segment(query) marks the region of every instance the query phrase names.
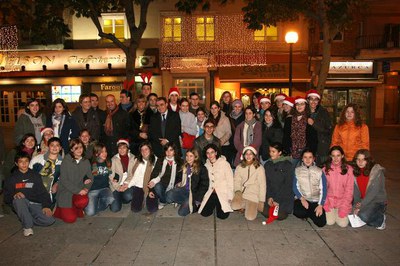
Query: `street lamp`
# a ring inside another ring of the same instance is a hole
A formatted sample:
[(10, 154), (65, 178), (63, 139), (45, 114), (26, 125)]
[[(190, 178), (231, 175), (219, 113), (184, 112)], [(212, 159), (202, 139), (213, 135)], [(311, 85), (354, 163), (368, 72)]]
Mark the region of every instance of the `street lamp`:
[(285, 41), (290, 45), (289, 60), (289, 93), (291, 93), (292, 89), (292, 63), (293, 45), (295, 42), (296, 44), (298, 40), (298, 36), (297, 32), (291, 31), (292, 32), (287, 32), (285, 36)]

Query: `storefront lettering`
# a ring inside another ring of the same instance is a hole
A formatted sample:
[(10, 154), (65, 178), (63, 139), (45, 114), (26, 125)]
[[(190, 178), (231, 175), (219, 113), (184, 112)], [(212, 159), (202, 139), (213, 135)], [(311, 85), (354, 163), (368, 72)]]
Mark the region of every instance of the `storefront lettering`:
[(122, 90), (122, 86), (121, 85), (117, 85), (101, 84), (100, 86), (100, 90), (103, 91), (118, 91)]
[(11, 57), (7, 58), (8, 60), (7, 64), (10, 65), (18, 65), (16, 66), (25, 65), (30, 65), (28, 64), (37, 65), (50, 65), (54, 63), (55, 61), (55, 56), (32, 56), (34, 57), (28, 56), (23, 56), (21, 57)]
[(86, 56), (88, 57), (80, 57), (75, 55), (71, 55), (70, 57), (69, 55), (68, 62), (70, 64), (82, 64), (93, 63), (91, 64), (98, 63), (126, 63), (126, 57), (122, 57), (121, 55), (111, 57), (107, 57), (99, 56), (98, 57), (91, 55)]
[(257, 76), (260, 78), (270, 78), (285, 77), (286, 75), (286, 67), (285, 65), (277, 64), (272, 64), (274, 65), (260, 66), (246, 66), (242, 68), (242, 69), (241, 75), (248, 75)]
[(373, 62), (371, 61), (367, 61), (363, 62), (330, 62), (329, 73), (332, 74), (371, 74), (373, 71)]

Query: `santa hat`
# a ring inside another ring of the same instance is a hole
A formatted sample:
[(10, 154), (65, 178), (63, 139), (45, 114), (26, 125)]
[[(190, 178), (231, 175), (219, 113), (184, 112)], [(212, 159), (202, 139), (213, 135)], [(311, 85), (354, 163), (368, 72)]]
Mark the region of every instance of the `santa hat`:
[(43, 137), (44, 133), (49, 131), (53, 133), (54, 133), (53, 129), (49, 127), (44, 127), (46, 128), (42, 128), (40, 132), (41, 133), (41, 137)]
[(283, 103), (284, 104), (286, 104), (292, 107), (294, 106), (295, 100), (293, 97), (287, 96), (289, 97), (284, 98)]
[(268, 219), (264, 222), (262, 223), (265, 224), (269, 224), (276, 220), (278, 218), (279, 206), (271, 206), (269, 209), (269, 214)]
[(180, 93), (178, 88), (176, 87), (171, 88), (169, 90), (168, 97), (169, 97), (173, 94), (179, 95), (178, 96), (179, 98), (180, 94)]
[(240, 158), (242, 161), (244, 158), (244, 154), (248, 151), (250, 151), (248, 150), (252, 151), (255, 156), (257, 155), (257, 151), (254, 147), (250, 145), (251, 146), (245, 146), (243, 149), (242, 154)]
[(288, 97), (287, 95), (283, 93), (280, 93), (276, 95), (274, 99), (274, 101), (280, 100), (284, 100), (287, 96)]
[(303, 103), (307, 103), (307, 101), (304, 97), (298, 96), (295, 98), (295, 104)]
[(124, 144), (128, 146), (129, 146), (129, 140), (127, 139), (119, 139), (117, 142), (117, 146), (121, 145), (119, 144)]
[(260, 106), (262, 102), (269, 102), (271, 105), (271, 100), (266, 96), (259, 96), (258, 98), (258, 102)]
[(321, 97), (317, 90), (308, 90), (306, 93), (306, 98), (313, 97), (318, 97), (316, 98), (321, 99)]

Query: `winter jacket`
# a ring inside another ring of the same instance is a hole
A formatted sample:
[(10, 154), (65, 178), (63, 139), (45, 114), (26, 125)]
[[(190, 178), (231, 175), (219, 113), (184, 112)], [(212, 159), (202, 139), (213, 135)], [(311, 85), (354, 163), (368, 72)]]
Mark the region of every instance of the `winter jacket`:
[[(44, 154), (40, 154), (32, 158), (31, 162), (30, 160), (29, 168), (33, 169), (33, 170), (41, 175), (43, 183), (47, 190), (50, 192), (53, 185), (53, 184), (57, 183), (60, 176), (61, 167), (62, 161), (63, 159), (61, 155), (58, 155), (58, 157), (55, 162), (55, 166), (54, 173), (50, 173), (48, 172), (52, 170), (50, 166), (46, 164), (48, 160), (49, 154), (48, 152)], [(46, 165), (46, 169), (43, 169), (45, 165)]]
[(332, 209), (338, 209), (338, 214), (340, 218), (344, 218), (351, 212), (352, 208), (353, 195), (354, 187), (354, 181), (353, 168), (348, 165), (347, 168), (347, 173), (344, 175), (341, 174), (341, 166), (332, 164), (331, 167), (332, 168), (328, 173), (325, 167), (323, 169), (327, 179), (327, 197), (324, 206), (325, 211), (328, 212), (332, 211)]
[(229, 118), (224, 114), (226, 113), (221, 112), (221, 116), (218, 123), (215, 128), (214, 135), (219, 138), (221, 142), (221, 146), (228, 146), (229, 144), (229, 140), (232, 134), (231, 125)]
[(64, 158), (62, 162), (61, 167), (60, 178), (58, 182), (58, 189), (56, 198), (57, 202), (57, 206), (63, 208), (72, 208), (72, 196), (75, 194), (79, 194), (80, 191), (85, 188), (89, 190), (92, 183), (85, 185), (83, 180), (90, 179), (93, 181), (93, 179), (90, 162), (87, 159), (83, 158), (78, 162), (72, 158), (70, 154), (67, 154)]
[[(112, 164), (111, 169), (112, 173), (109, 175), (111, 191), (118, 190), (120, 186), (124, 184), (127, 179), (130, 180), (132, 177), (133, 172), (132, 171), (134, 164), (135, 160), (135, 156), (133, 154), (129, 153), (128, 152), (129, 161), (127, 170), (125, 174), (124, 173), (123, 167), (120, 156), (117, 152), (117, 154), (113, 156), (111, 160)], [(114, 179), (118, 180), (118, 182), (113, 182)]]
[[(75, 120), (69, 113), (65, 113), (63, 116), (59, 131), (59, 137), (61, 141), (61, 145), (65, 154), (69, 152), (69, 141), (72, 139), (78, 138), (79, 136), (79, 129), (77, 124)], [(50, 127), (54, 130), (52, 118), (54, 116), (50, 116), (49, 118), (48, 116), (46, 123), (46, 127)]]
[[(15, 143), (17, 146), (22, 139), (25, 134), (30, 133), (31, 133), (36, 136), (35, 133), (35, 129), (29, 117), (31, 115), (24, 113), (20, 115), (15, 125), (14, 138)], [(40, 118), (43, 125), (47, 124), (46, 123), (46, 117), (44, 114), (40, 114), (39, 117)], [(42, 139), (37, 139), (38, 144), (41, 140)]]
[(367, 124), (362, 124), (361, 127), (357, 127), (354, 122), (346, 122), (342, 125), (336, 125), (333, 134), (332, 139), (331, 146), (341, 146), (345, 152), (345, 156), (347, 161), (351, 161), (356, 153), (359, 149), (365, 149), (370, 150), (369, 137), (369, 130)]
[(374, 207), (376, 203), (386, 203), (387, 199), (387, 196), (385, 188), (385, 178), (384, 173), (385, 169), (379, 164), (375, 164), (371, 170), (369, 177), (369, 181), (367, 186), (365, 198), (361, 200), (361, 194), (359, 188), (357, 184), (356, 177), (354, 177), (354, 189), (353, 204), (361, 203), (360, 213), (370, 213), (369, 210)]
[(234, 188), (233, 173), (230, 164), (226, 160), (224, 156), (220, 156), (215, 163), (211, 163), (208, 159), (205, 165), (207, 169), (209, 178), (209, 186), (207, 191), (204, 196), (203, 200), (199, 209), (197, 213), (201, 213), (203, 209), (214, 190), (218, 197), (221, 207), (224, 212), (233, 212), (230, 203), (233, 199), (234, 193)]
[[(292, 155), (293, 151), (292, 150), (292, 136), (291, 138), (292, 130), (292, 119), (296, 117), (294, 116), (290, 116), (286, 117), (284, 126), (283, 131), (283, 137), (282, 141), (284, 152), (284, 153), (288, 155)], [(305, 146), (301, 149), (303, 149), (306, 147), (310, 148), (314, 153), (315, 155), (317, 148), (317, 144), (315, 140), (316, 139), (312, 139), (311, 129), (312, 129), (310, 125), (307, 122), (305, 136), (306, 142)]]
[(290, 161), (290, 157), (283, 157), (283, 156), (275, 160), (269, 159), (264, 165), (267, 182), (267, 195), (266, 200), (272, 197), (275, 202), (279, 203), (279, 210), (284, 212), (291, 213), (293, 209), (294, 197), (292, 188), (293, 180), (293, 169), (292, 165)]
[(331, 142), (332, 132), (333, 127), (331, 118), (328, 112), (325, 108), (320, 105), (318, 105), (315, 112), (309, 116), (315, 121), (311, 127), (311, 131), (315, 131), (315, 133), (311, 133), (316, 135), (317, 139), (315, 140), (317, 143), (317, 152), (316, 154), (318, 158), (324, 158), (328, 155)]
[(86, 121), (85, 121), (83, 112), (81, 107), (79, 106), (73, 111), (72, 116), (76, 122), (77, 126), (78, 126), (79, 130), (85, 129), (89, 130), (90, 134), (92, 140), (96, 140), (99, 141), (100, 139), (100, 129), (101, 123), (97, 112), (91, 108), (89, 109), (87, 113), (87, 117)]
[(321, 168), (314, 165), (308, 167), (303, 164), (295, 168), (295, 177), (293, 181), (293, 190), (297, 198), (300, 199), (303, 197), (308, 201), (313, 202), (318, 202), (319, 205), (324, 205), (325, 203), (327, 191), (327, 182), (326, 177)]
[(18, 170), (14, 171), (10, 178), (5, 180), (4, 195), (4, 203), (12, 205), (14, 199), (14, 195), (19, 192), (23, 193), (26, 199), (32, 202), (43, 204), (42, 205), (43, 208), (50, 208), (51, 204), (50, 196), (43, 184), (43, 183), (39, 174), (30, 169), (25, 173), (23, 173)]
[(263, 160), (267, 160), (270, 158), (269, 151), (269, 147), (271, 143), (277, 142), (282, 143), (283, 133), (283, 131), (279, 123), (279, 122), (269, 127), (265, 126), (265, 127), (262, 134), (262, 143), (260, 149), (260, 155)]
[[(234, 140), (235, 147), (237, 151), (235, 159), (234, 164), (236, 167), (240, 162), (240, 158), (242, 154), (244, 146), (244, 135), (245, 121), (242, 122), (242, 123), (237, 126), (235, 131)], [(256, 121), (253, 128), (253, 141), (251, 144), (257, 151), (258, 153), (262, 142), (262, 129), (261, 131), (262, 126), (260, 122)]]
[[(196, 202), (202, 202), (204, 196), (208, 189), (209, 185), (209, 180), (207, 168), (203, 165), (200, 165), (200, 168), (198, 173), (192, 173), (190, 177), (189, 190), (189, 205), (190, 213), (193, 213), (194, 210), (196, 210)], [(185, 187), (187, 183), (188, 177), (186, 171), (187, 170), (184, 170), (182, 176), (182, 181), (177, 185), (180, 187)]]
[(235, 171), (234, 178), (234, 192), (240, 191), (242, 194), (242, 198), (256, 203), (261, 202), (266, 202), (266, 182), (265, 171), (262, 165), (257, 168), (252, 164), (245, 167), (238, 165)]

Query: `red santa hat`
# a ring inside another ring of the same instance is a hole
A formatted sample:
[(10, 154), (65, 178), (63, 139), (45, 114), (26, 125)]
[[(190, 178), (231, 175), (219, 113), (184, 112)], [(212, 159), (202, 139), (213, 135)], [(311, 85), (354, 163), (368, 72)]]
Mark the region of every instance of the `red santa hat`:
[(284, 97), (283, 104), (286, 104), (292, 107), (294, 106), (295, 100), (293, 97), (287, 96), (285, 99)]
[(262, 102), (269, 102), (271, 105), (271, 100), (266, 96), (259, 96), (258, 98), (258, 102), (260, 106)]
[(46, 128), (42, 128), (40, 132), (41, 134), (41, 136), (42, 138), (45, 132), (50, 132), (54, 133), (53, 129), (49, 127), (44, 127)]
[(280, 100), (284, 100), (287, 96), (288, 97), (287, 95), (283, 93), (280, 93), (276, 95), (274, 99), (274, 101)]
[(295, 104), (303, 103), (307, 103), (307, 101), (304, 97), (298, 96), (295, 98)]
[(321, 99), (321, 97), (317, 90), (308, 90), (306, 93), (306, 98), (313, 97), (318, 97), (316, 98)]
[(124, 144), (128, 146), (129, 148), (129, 140), (127, 139), (119, 139), (117, 142), (117, 146), (121, 145), (119, 144)]
[(250, 146), (245, 146), (243, 149), (242, 154), (240, 158), (242, 161), (244, 158), (244, 156), (246, 152), (250, 150), (250, 152), (251, 150), (256, 157), (257, 155), (257, 151), (253, 146), (249, 145)]
[(178, 88), (176, 87), (171, 88), (169, 90), (168, 97), (169, 97), (173, 94), (179, 95), (178, 96), (179, 98), (180, 94), (180, 93)]

